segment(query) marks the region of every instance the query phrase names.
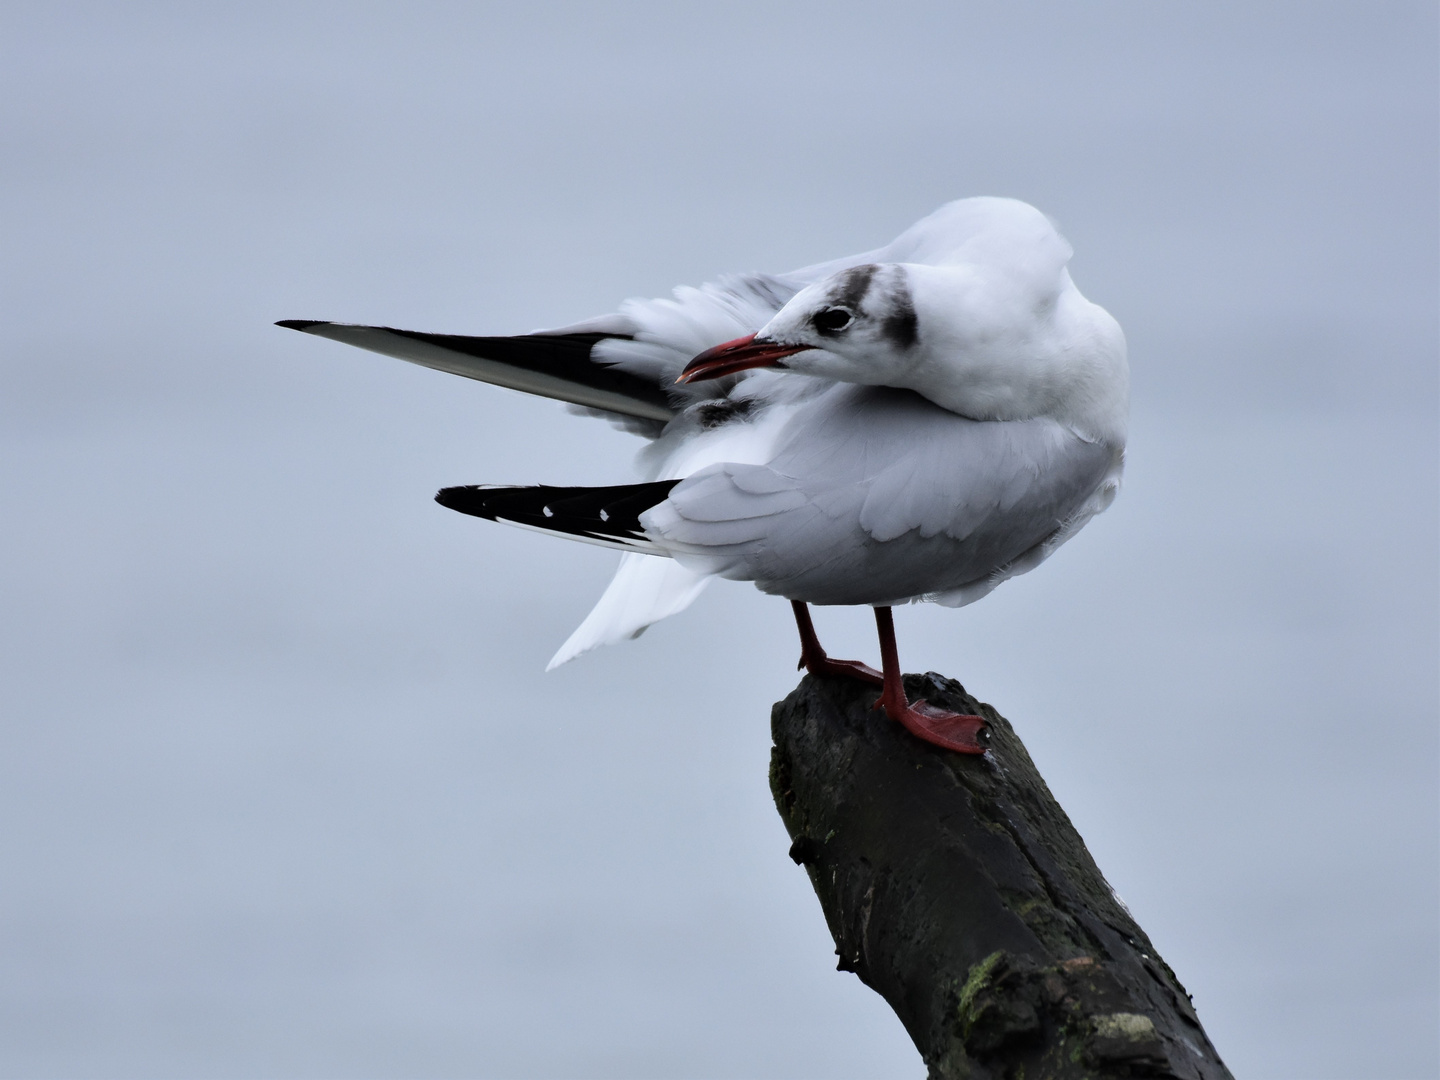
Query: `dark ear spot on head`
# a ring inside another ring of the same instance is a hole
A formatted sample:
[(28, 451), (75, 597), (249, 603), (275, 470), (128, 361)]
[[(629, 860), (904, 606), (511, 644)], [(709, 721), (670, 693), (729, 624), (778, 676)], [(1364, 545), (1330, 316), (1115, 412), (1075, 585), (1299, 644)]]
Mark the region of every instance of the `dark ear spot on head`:
[(835, 302), (855, 310), (859, 308), (862, 301), (869, 289), (873, 278), (879, 268), (874, 263), (849, 268), (840, 278), (839, 289), (834, 296)]
[(902, 276), (897, 282), (892, 298), (893, 311), (882, 321), (882, 335), (899, 349), (908, 349), (916, 344), (918, 337), (918, 320), (908, 285)]

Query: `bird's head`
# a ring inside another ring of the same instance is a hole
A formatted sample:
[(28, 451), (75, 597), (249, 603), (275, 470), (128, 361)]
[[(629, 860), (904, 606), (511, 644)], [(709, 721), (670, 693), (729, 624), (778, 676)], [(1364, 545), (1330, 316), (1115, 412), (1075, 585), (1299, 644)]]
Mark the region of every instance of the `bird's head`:
[(1047, 415), (1071, 423), (1089, 435), (1122, 441), (1128, 404), (1128, 373), (1123, 336), (1113, 318), (1079, 294), (1060, 259), (1026, 259), (1024, 247), (1018, 254), (950, 264), (874, 263), (849, 268), (800, 291), (756, 334), (716, 346), (696, 356), (681, 373), (680, 382), (699, 381), (758, 367), (777, 367), (843, 382), (911, 389), (957, 414), (976, 420), (1018, 420)]
[(919, 324), (910, 289), (907, 266), (891, 263), (854, 266), (800, 291), (756, 334), (724, 343), (697, 355), (684, 369), (679, 382), (701, 381), (756, 367), (777, 367), (851, 383), (899, 386), (919, 359)]

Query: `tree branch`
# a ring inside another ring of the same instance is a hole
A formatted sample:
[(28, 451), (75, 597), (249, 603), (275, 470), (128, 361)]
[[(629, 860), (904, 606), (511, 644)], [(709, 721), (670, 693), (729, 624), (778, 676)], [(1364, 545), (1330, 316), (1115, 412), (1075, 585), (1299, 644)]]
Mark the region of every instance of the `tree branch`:
[(1112, 891), (1007, 721), (966, 693), (960, 684), (934, 674), (906, 677), (907, 694), (959, 712), (981, 714), (990, 722), (990, 750), (983, 758), (947, 752), (918, 741), (870, 706), (876, 691), (853, 680), (806, 677), (792, 694), (774, 707), (771, 782), (777, 807), (793, 841), (790, 855), (808, 871), (838, 949), (840, 971), (851, 971), (892, 1005), (935, 1078), (984, 1078), (1175, 1077), (1184, 1080), (1233, 1080), (1203, 1030), (1185, 990)]

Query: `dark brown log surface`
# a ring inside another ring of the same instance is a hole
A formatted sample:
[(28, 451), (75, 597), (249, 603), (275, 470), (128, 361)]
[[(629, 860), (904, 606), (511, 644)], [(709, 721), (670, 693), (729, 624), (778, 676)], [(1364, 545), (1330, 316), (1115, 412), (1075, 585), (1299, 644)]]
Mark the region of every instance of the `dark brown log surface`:
[(909, 695), (990, 721), (990, 750), (982, 757), (957, 754), (926, 745), (870, 707), (877, 690), (852, 680), (806, 678), (773, 712), (772, 790), (793, 844), (790, 855), (808, 871), (837, 946), (840, 970), (853, 972), (892, 1006), (923, 1056), (931, 1077), (1030, 1080), (1089, 1077), (1175, 1077), (1187, 1080), (1230, 1080), (1230, 1074), (1204, 1033), (1186, 991), (1110, 888), (1008, 722), (952, 681), (933, 674), (905, 677)]

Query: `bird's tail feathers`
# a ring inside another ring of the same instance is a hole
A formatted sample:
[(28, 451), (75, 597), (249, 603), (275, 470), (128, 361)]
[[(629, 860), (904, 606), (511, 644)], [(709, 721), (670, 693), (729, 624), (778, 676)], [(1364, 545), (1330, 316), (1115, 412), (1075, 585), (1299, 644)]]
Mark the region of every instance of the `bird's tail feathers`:
[(615, 577), (588, 616), (556, 653), (547, 666), (547, 672), (596, 647), (639, 636), (650, 624), (684, 610), (697, 598), (712, 578), (709, 574), (693, 571), (671, 559), (654, 559), (631, 551), (623, 555)]

